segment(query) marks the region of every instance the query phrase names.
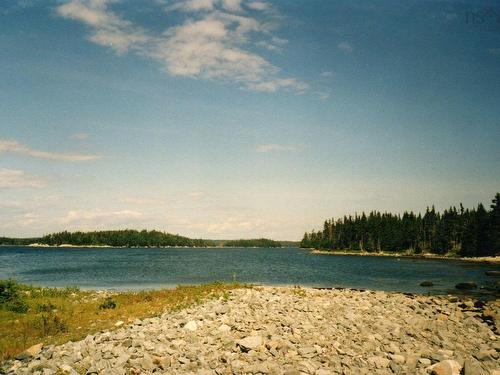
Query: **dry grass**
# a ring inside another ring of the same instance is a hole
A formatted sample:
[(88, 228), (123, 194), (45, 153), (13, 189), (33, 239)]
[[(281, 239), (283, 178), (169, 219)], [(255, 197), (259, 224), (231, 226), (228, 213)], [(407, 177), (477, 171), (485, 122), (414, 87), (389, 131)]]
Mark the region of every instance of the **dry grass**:
[(51, 344), (59, 344), (69, 341), (77, 341), (90, 334), (106, 329), (115, 328), (116, 321), (122, 321), (126, 324), (136, 319), (157, 316), (166, 311), (178, 310), (192, 305), (201, 303), (210, 298), (226, 297), (231, 289), (246, 287), (241, 284), (212, 283), (198, 286), (180, 286), (175, 289), (169, 289), (135, 292), (118, 293), (111, 295), (111, 300), (116, 304), (116, 308), (104, 308), (100, 307), (108, 296), (94, 292), (80, 290), (73, 288), (39, 288), (16, 284), (18, 297), (24, 302), (28, 309), (26, 313), (10, 311), (0, 304), (0, 361), (8, 359), (13, 357), (32, 345), (42, 342), (46, 345)]

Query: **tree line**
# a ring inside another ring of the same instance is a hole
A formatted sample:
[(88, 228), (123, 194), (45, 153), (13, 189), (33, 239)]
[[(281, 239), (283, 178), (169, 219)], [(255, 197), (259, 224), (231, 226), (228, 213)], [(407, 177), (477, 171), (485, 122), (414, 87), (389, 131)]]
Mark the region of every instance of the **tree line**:
[(80, 231), (74, 232), (63, 231), (63, 232), (49, 234), (44, 236), (38, 240), (39, 243), (51, 246), (56, 246), (64, 244), (69, 244), (79, 246), (97, 246), (101, 245), (121, 247), (155, 247), (176, 246), (199, 247), (211, 246), (208, 241), (200, 239), (192, 239), (175, 234), (172, 234), (154, 230), (149, 231), (145, 230), (133, 230), (128, 229), (124, 230), (101, 231), (83, 232)]
[(489, 210), (481, 203), (474, 209), (465, 209), (461, 203), (459, 208), (451, 207), (441, 213), (436, 211), (434, 207), (428, 208), (424, 214), (409, 212), (405, 212), (401, 215), (392, 213), (373, 211), (367, 215), (364, 213), (346, 216), (337, 220), (333, 219), (324, 221), (323, 230), (306, 232), (300, 244), (301, 247), (334, 250), (349, 250), (373, 252), (387, 251), (394, 252), (404, 252), (416, 254), (423, 253), (432, 253), (442, 255), (450, 253), (467, 257), (480, 256), (493, 256), (500, 255), (500, 193), (496, 193)]
[(258, 239), (246, 239), (232, 240), (224, 241), (223, 244), (224, 247), (259, 247), (274, 248), (282, 246), (280, 242), (263, 238)]
[(164, 247), (168, 246), (187, 247), (214, 247), (218, 246), (229, 247), (281, 247), (281, 243), (273, 240), (263, 238), (257, 239), (223, 240), (215, 240), (193, 239), (175, 234), (168, 233), (154, 230), (149, 231), (145, 230), (133, 230), (128, 229), (124, 230), (97, 231), (85, 232), (80, 231), (72, 232), (65, 231), (49, 234), (39, 238), (14, 238), (0, 237), (0, 245), (7, 245), (24, 246), (35, 243), (51, 246), (58, 246), (66, 244), (77, 246), (101, 246), (124, 247)]

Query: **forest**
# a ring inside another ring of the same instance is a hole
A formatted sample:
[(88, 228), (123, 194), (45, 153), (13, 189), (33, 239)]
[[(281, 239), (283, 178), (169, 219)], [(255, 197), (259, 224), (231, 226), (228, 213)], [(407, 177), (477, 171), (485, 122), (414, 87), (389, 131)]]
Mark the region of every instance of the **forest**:
[(131, 247), (154, 247), (177, 246), (199, 247), (210, 246), (210, 242), (200, 239), (194, 239), (154, 230), (149, 231), (145, 230), (140, 231), (127, 229), (127, 230), (100, 231), (86, 232), (71, 232), (65, 231), (46, 235), (39, 239), (38, 243), (54, 246), (63, 244), (80, 245), (80, 246), (99, 245)]
[(427, 208), (424, 214), (408, 212), (402, 214), (384, 213), (373, 211), (368, 214), (364, 213), (346, 216), (342, 218), (326, 220), (322, 230), (305, 233), (300, 245), (301, 247), (331, 250), (348, 250), (372, 252), (386, 251), (413, 254), (428, 253), (458, 255), (466, 257), (489, 256), (500, 255), (500, 193), (496, 193), (488, 210), (480, 203), (477, 208), (465, 209), (461, 203), (458, 208), (451, 207), (441, 213), (436, 211), (434, 207)]
[(228, 240), (223, 242), (223, 247), (263, 247), (270, 248), (281, 247), (282, 245), (280, 242), (263, 238), (258, 239), (250, 239)]
[(257, 239), (219, 240), (189, 239), (190, 238), (154, 230), (149, 231), (145, 230), (133, 230), (128, 229), (124, 230), (97, 231), (87, 232), (78, 231), (76, 232), (70, 232), (66, 231), (49, 234), (39, 238), (16, 238), (0, 237), (0, 245), (26, 246), (30, 244), (36, 243), (44, 245), (55, 246), (66, 244), (77, 246), (101, 246), (124, 247), (164, 247), (168, 246), (203, 247), (282, 247), (281, 243), (273, 240), (263, 238)]

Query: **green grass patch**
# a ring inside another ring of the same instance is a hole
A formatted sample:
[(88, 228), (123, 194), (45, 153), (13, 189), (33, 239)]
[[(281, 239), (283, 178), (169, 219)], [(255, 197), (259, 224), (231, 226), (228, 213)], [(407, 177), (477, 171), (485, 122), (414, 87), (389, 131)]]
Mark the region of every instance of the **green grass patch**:
[(110, 296), (92, 291), (83, 291), (73, 287), (63, 288), (43, 288), (19, 284), (12, 280), (0, 280), (0, 361), (12, 358), (30, 346), (42, 342), (46, 345), (81, 340), (87, 335), (106, 329), (114, 329), (116, 321), (131, 322), (135, 320), (159, 315), (167, 311), (179, 310), (205, 301), (212, 298), (228, 298), (230, 290), (247, 286), (236, 283), (215, 283), (192, 286), (179, 286), (174, 289), (166, 289), (146, 291), (116, 293)]

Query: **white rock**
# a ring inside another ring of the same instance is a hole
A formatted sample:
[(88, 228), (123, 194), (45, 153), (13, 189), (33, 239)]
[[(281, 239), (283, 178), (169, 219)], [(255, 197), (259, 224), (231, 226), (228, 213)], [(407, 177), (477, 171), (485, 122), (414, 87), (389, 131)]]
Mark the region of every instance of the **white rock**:
[(219, 326), (218, 330), (222, 332), (227, 332), (231, 331), (231, 327), (229, 325), (223, 324), (220, 326)]
[(261, 346), (263, 341), (261, 336), (249, 336), (237, 341), (237, 344), (241, 347), (243, 351), (247, 351), (256, 349)]
[(191, 331), (196, 331), (198, 328), (198, 326), (196, 322), (197, 321), (191, 320), (184, 325), (184, 329)]

